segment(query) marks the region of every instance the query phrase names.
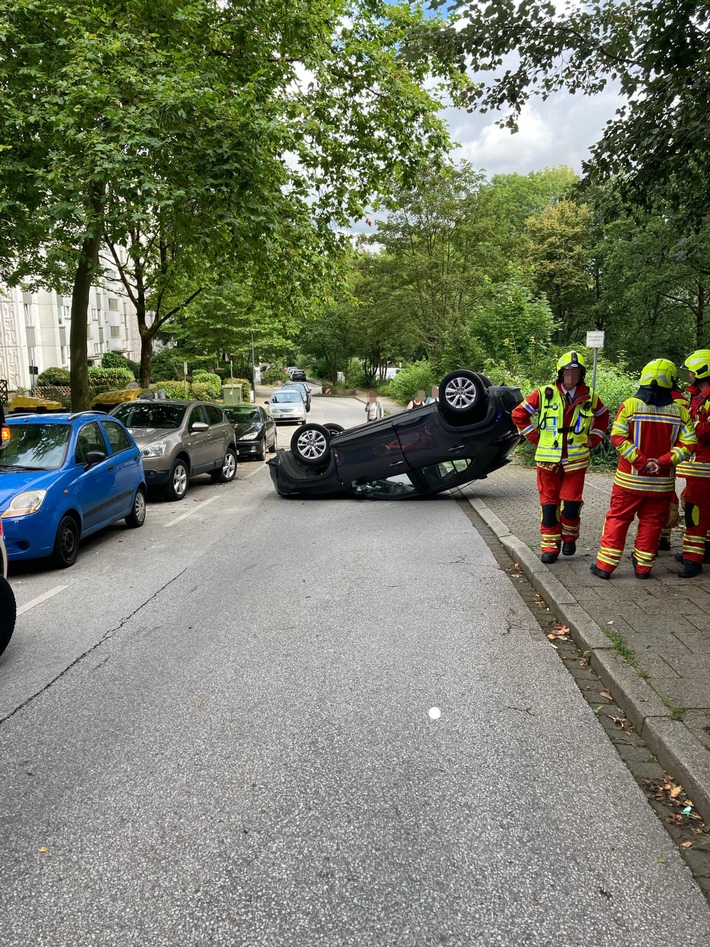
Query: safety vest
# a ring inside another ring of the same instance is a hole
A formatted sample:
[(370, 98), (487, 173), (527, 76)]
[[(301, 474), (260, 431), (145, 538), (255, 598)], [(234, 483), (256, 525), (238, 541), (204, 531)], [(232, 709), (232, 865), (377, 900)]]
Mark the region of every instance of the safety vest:
[(565, 409), (568, 405), (563, 395), (555, 385), (539, 389), (539, 402), (538, 423), (539, 439), (534, 461), (541, 463), (561, 463), (564, 438), (566, 433), (567, 457), (570, 465), (581, 466), (587, 463), (589, 458), (588, 438), (594, 415), (592, 403), (594, 396), (591, 391), (587, 399), (574, 405), (570, 424), (565, 427), (564, 420)]

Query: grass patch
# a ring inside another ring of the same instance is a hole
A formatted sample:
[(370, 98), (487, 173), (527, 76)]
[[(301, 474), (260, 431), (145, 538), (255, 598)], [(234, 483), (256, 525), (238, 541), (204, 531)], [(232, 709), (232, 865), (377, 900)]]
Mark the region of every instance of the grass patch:
[(675, 704), (669, 699), (660, 695), (659, 696), (662, 702), (671, 713), (672, 720), (683, 720), (686, 708), (680, 706)]
[(617, 631), (609, 629), (604, 629), (604, 633), (610, 641), (614, 650), (618, 653), (633, 667), (638, 671), (637, 663), (634, 652), (625, 644), (621, 636)]

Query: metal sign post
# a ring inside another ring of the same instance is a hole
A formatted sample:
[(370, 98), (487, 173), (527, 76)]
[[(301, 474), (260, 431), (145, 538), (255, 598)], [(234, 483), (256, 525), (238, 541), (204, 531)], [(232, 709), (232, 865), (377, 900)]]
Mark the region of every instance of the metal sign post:
[(596, 390), (596, 382), (598, 351), (604, 347), (604, 331), (587, 331), (586, 347), (593, 349), (593, 364), (592, 387), (592, 391)]

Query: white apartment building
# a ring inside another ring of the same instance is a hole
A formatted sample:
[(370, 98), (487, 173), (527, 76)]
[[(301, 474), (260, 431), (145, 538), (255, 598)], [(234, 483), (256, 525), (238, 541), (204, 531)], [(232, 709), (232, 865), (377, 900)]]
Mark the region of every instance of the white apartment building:
[[(70, 368), (69, 346), (71, 298), (52, 291), (24, 292), (18, 288), (9, 288), (0, 284), (0, 380), (6, 380), (10, 393), (22, 388), (26, 390), (33, 388), (38, 374), (50, 367)], [(87, 356), (90, 365), (100, 365), (103, 352), (115, 352), (135, 361), (140, 360), (140, 341), (135, 310), (118, 280), (116, 272), (109, 270), (101, 287), (92, 287), (87, 318), (88, 345)]]

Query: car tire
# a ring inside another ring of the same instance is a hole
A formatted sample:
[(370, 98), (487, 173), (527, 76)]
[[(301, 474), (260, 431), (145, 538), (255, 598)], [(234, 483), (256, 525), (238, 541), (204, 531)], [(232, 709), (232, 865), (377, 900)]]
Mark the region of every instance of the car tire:
[(12, 636), (16, 620), (16, 602), (11, 588), (7, 580), (0, 576), (0, 655), (4, 652), (7, 647)]
[(212, 482), (227, 483), (231, 482), (235, 479), (237, 471), (237, 456), (235, 450), (230, 447), (226, 451), (222, 467), (212, 473)]
[(343, 432), (345, 429), (344, 427), (336, 423), (329, 422), (324, 425), (328, 430), (332, 436)]
[(290, 443), (291, 451), (298, 461), (305, 466), (312, 467), (324, 466), (328, 461), (330, 456), (330, 441), (331, 433), (326, 426), (313, 423), (301, 425), (294, 433)]
[(274, 438), (272, 444), (272, 445), (269, 449), (271, 453), (276, 453), (277, 449), (278, 449), (277, 440), (277, 435), (278, 434), (274, 433)]
[(80, 530), (77, 521), (71, 515), (65, 515), (61, 520), (58, 528), (51, 558), (53, 564), (59, 568), (67, 568), (72, 566), (76, 561), (79, 552)]
[(131, 513), (125, 517), (126, 525), (130, 528), (139, 528), (143, 526), (146, 518), (146, 493), (143, 487), (139, 486), (134, 497), (132, 509)]
[(262, 462), (266, 460), (267, 448), (266, 437), (265, 435), (261, 443), (260, 450), (257, 455), (257, 459)]
[(168, 481), (164, 489), (164, 493), (167, 499), (171, 501), (179, 501), (183, 499), (188, 489), (189, 477), (189, 471), (186, 462), (179, 458), (174, 463), (170, 473)]
[(461, 425), (474, 423), (484, 417), (487, 410), (487, 401), (485, 385), (481, 377), (476, 373), (465, 370), (460, 370), (448, 374), (441, 382), (439, 386), (439, 406), (441, 412), (447, 420), (454, 424)]

